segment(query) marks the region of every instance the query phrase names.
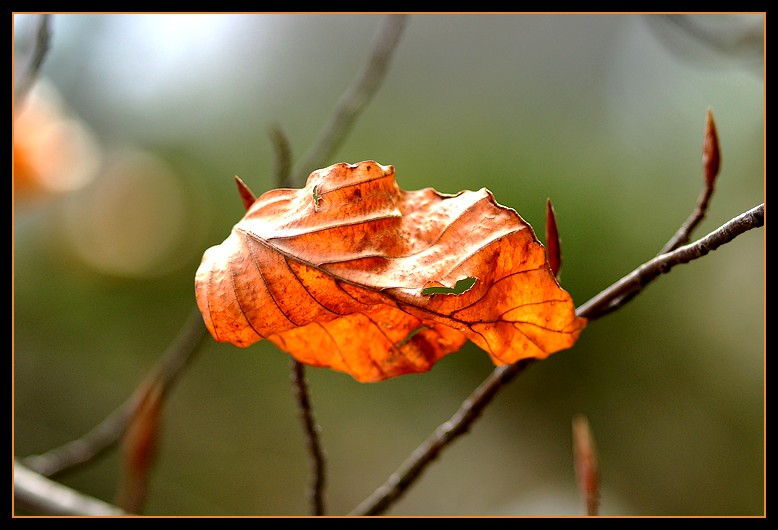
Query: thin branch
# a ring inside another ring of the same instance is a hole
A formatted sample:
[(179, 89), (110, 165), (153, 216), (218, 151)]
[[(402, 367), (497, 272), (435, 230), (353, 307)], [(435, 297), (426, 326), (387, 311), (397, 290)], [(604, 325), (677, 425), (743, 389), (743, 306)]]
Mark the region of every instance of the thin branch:
[[(713, 117), (712, 110), (708, 108), (706, 115), (702, 157), (702, 163), (704, 186), (698, 197), (696, 207), (676, 232), (664, 246), (657, 255), (661, 255), (674, 250), (684, 244), (688, 243), (694, 230), (704, 218), (714, 191), (720, 168), (721, 158), (718, 137)], [(637, 290), (611, 301), (610, 305), (615, 308), (625, 304), (633, 297), (637, 295)]]
[(341, 97), (331, 118), (320, 134), (318, 138), (296, 169), (292, 176), (292, 182), (303, 183), (310, 171), (326, 165), (330, 158), (345, 139), (360, 112), (375, 94), (386, 74), (391, 59), (407, 20), (407, 15), (387, 15), (377, 36), (367, 64), (353, 83)]
[(14, 94), (16, 106), (22, 101), (34, 83), (37, 77), (44, 60), (50, 47), (51, 34), (49, 14), (44, 14), (37, 17), (37, 25), (35, 29), (35, 36), (30, 51), (15, 78)]
[(500, 389), (533, 363), (535, 359), (526, 359), (513, 364), (497, 367), (463, 403), (454, 415), (446, 422), (440, 425), (401, 465), (389, 478), (386, 483), (377, 489), (374, 493), (355, 508), (349, 515), (380, 515), (404, 493), (446, 446), (469, 430), (470, 426), (492, 400)]
[(122, 516), (127, 514), (117, 507), (74, 490), (63, 485), (48, 479), (24, 466), (21, 462), (15, 460), (13, 472), (15, 509), (19, 508), (37, 515), (62, 516)]
[(674, 266), (688, 262), (703, 256), (724, 244), (729, 242), (739, 235), (749, 230), (763, 226), (764, 222), (764, 203), (731, 220), (706, 236), (692, 243), (680, 247), (668, 253), (662, 254), (645, 263), (594, 297), (578, 308), (577, 315), (592, 320), (599, 318), (623, 306), (628, 300), (623, 300), (627, 296), (631, 297), (640, 292), (652, 281), (662, 274), (669, 272)]
[(136, 390), (133, 395), (99, 424), (83, 436), (40, 455), (33, 455), (24, 459), (25, 464), (31, 469), (45, 476), (51, 476), (86, 463), (99, 456), (118, 442), (124, 433), (135, 411), (140, 404), (147, 387), (148, 378), (159, 379), (165, 394), (169, 391), (176, 378), (190, 361), (208, 335), (199, 310), (194, 310), (152, 372)]
[[(380, 515), (405, 492), (442, 450), (456, 438), (466, 432), (484, 409), (492, 400), (500, 389), (530, 365), (534, 361), (530, 359), (515, 364), (497, 367), (475, 391), (469, 396), (450, 420), (440, 425), (430, 437), (422, 443), (386, 482), (352, 511), (350, 515)], [(577, 315), (593, 321), (605, 315), (604, 309), (615, 300), (624, 300), (626, 294), (640, 291), (662, 274), (668, 272), (675, 266), (701, 257), (745, 232), (764, 225), (764, 203), (733, 219), (713, 232), (691, 244), (680, 247), (672, 252), (661, 255), (644, 264), (580, 307), (576, 310)]]
[(291, 359), (291, 377), (294, 391), (298, 404), (300, 418), (303, 425), (311, 470), (311, 480), (308, 491), (308, 496), (311, 508), (311, 515), (325, 515), (325, 507), (323, 495), (325, 484), (325, 471), (324, 456), (320, 444), (319, 429), (315, 422), (305, 379), (304, 365), (295, 359)]
[(719, 173), (721, 160), (718, 137), (711, 109), (707, 109), (702, 160), (703, 169), (704, 186), (698, 198), (697, 204), (694, 210), (674, 235), (665, 245), (659, 253), (660, 255), (671, 251), (688, 242), (693, 231), (703, 219), (705, 215), (715, 188), (715, 184)]

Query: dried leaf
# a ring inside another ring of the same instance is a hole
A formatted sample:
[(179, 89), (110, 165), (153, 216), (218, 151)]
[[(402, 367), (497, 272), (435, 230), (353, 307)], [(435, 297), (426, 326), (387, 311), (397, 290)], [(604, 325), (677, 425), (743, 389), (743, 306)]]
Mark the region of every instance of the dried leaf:
[[(377, 381), (402, 374), (425, 372), (444, 356), (459, 349), (469, 339), (489, 353), (496, 365), (514, 363), (523, 358), (542, 358), (574, 344), (585, 324), (585, 319), (576, 317), (572, 299), (558, 284), (547, 263), (544, 249), (527, 223), (513, 210), (497, 204), (488, 189), (446, 195), (429, 188), (416, 191), (403, 191), (395, 182), (394, 167), (367, 161), (352, 165), (341, 163), (311, 173), (304, 189), (275, 189), (260, 196), (222, 244), (206, 250), (195, 278), (196, 299), (206, 325), (216, 340), (246, 347), (266, 337), (303, 363), (347, 372), (359, 381)], [(456, 282), (477, 279), (469, 288)], [(451, 291), (428, 290), (438, 286)]]

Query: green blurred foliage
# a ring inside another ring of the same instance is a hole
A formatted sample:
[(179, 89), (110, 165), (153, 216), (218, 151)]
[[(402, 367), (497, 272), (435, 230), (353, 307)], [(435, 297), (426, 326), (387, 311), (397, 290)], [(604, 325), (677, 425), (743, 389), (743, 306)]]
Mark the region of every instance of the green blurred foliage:
[[(364, 63), (382, 17), (375, 15), (197, 15), (195, 19), (155, 15), (54, 15), (52, 48), (42, 72), (73, 114), (90, 128), (107, 161), (138, 150), (157, 161), (166, 183), (109, 171), (106, 160), (94, 180), (73, 192), (14, 202), (13, 292), (14, 450), (17, 457), (40, 453), (82, 435), (127, 398), (168, 345), (195, 306), (192, 281), (204, 249), (223, 240), (243, 213), (232, 176), (239, 175), (257, 195), (275, 186), (269, 128), (278, 123), (288, 135), (296, 161), (301, 158)], [(711, 46), (669, 18), (656, 15), (414, 15), (406, 27), (384, 83), (331, 163), (372, 159), (395, 166), (398, 182), (405, 190), (431, 186), (445, 192), (488, 187), (500, 203), (518, 210), (542, 238), (546, 197), (554, 202), (562, 243), (562, 283), (579, 305), (656, 253), (691, 212), (702, 186), (701, 147), (706, 108), (713, 108), (722, 148), (722, 170), (711, 208), (695, 236), (701, 236), (764, 200), (764, 136), (763, 17), (710, 14), (689, 19), (720, 39)], [(623, 309), (589, 325), (574, 348), (536, 364), (501, 392), (470, 432), (443, 453), (389, 515), (567, 515), (584, 513), (575, 489), (570, 424), (576, 412), (588, 415), (601, 457), (603, 515), (759, 515), (765, 512), (764, 442), (765, 242), (763, 229), (747, 233), (711, 254), (660, 278)], [(176, 384), (165, 406), (162, 445), (145, 513), (167, 515), (305, 515), (309, 465), (289, 379), (289, 357), (266, 341), (242, 350), (208, 341)], [(306, 372), (327, 458), (328, 513), (345, 514), (383, 482), (419, 443), (450, 415), (493, 368), (485, 353), (468, 344), (423, 375), (406, 376), (375, 384), (360, 384), (343, 374), (310, 367)], [(110, 502), (117, 491), (119, 463), (116, 452), (61, 478), (63, 483)], [(107, 267), (107, 255), (123, 263), (149, 247), (157, 250), (137, 267)], [(15, 38), (20, 53), (31, 16), (17, 16)], [(99, 259), (83, 254), (90, 244), (104, 251)]]

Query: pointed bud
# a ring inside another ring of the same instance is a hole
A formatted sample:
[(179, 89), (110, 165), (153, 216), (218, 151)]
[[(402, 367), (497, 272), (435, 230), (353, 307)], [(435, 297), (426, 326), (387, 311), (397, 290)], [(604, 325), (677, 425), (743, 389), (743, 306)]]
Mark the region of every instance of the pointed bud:
[(256, 198), (252, 191), (248, 187), (238, 176), (235, 176), (235, 180), (238, 188), (239, 193), (243, 203), (245, 209), (248, 210), (253, 203), (255, 202)]
[(145, 389), (129, 423), (122, 440), (122, 473), (117, 502), (120, 507), (129, 513), (141, 513), (148, 488), (150, 473), (156, 458), (158, 448), (159, 428), (161, 412), (163, 401), (163, 383), (158, 379), (154, 379)]
[(558, 277), (562, 262), (561, 255), (561, 247), (554, 210), (550, 198), (547, 199), (546, 218), (546, 254), (547, 260), (555, 277)]
[(703, 167), (706, 183), (709, 188), (713, 186), (720, 169), (720, 154), (719, 143), (716, 128), (711, 109), (709, 107), (706, 114), (706, 119), (703, 150)]
[(587, 418), (580, 414), (574, 417), (572, 426), (573, 438), (574, 462), (575, 469), (580, 495), (585, 500), (587, 515), (593, 516), (598, 515), (599, 501), (599, 477), (598, 460), (593, 436)]

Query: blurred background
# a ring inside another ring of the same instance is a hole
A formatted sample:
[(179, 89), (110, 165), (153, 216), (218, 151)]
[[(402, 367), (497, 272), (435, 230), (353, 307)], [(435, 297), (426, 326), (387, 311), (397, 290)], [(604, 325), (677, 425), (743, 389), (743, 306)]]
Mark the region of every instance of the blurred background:
[[(316, 139), (341, 95), (364, 66), (383, 16), (379, 15), (53, 15), (51, 48), (38, 81), (15, 119), (13, 203), (13, 345), (14, 451), (17, 458), (42, 453), (84, 434), (123, 402), (155, 364), (195, 306), (193, 278), (204, 249), (224, 240), (244, 211), (232, 177), (239, 175), (257, 195), (275, 187), (271, 126), (285, 130), (297, 162)], [(382, 86), (330, 163), (372, 159), (395, 166), (399, 185), (407, 190), (431, 186), (445, 193), (488, 187), (501, 204), (515, 208), (543, 239), (546, 197), (554, 202), (562, 243), (561, 283), (579, 305), (657, 253), (692, 211), (702, 187), (701, 152), (706, 109), (713, 109), (722, 151), (722, 169), (709, 213), (693, 236), (700, 237), (765, 200), (764, 17), (758, 14), (669, 17), (657, 15), (411, 15)], [(577, 413), (588, 416), (602, 463), (602, 515), (761, 515), (765, 513), (765, 297), (765, 231), (760, 228), (659, 279), (621, 310), (590, 324), (575, 347), (537, 363), (503, 390), (471, 430), (443, 453), (387, 515), (577, 515), (586, 513), (576, 491), (570, 423)], [(144, 513), (151, 515), (306, 515), (309, 465), (289, 377), (289, 357), (267, 341), (242, 349), (208, 340), (177, 382), (164, 406), (162, 439)], [(425, 373), (364, 385), (339, 372), (310, 368), (306, 372), (327, 458), (327, 513), (344, 515), (375, 490), (493, 369), (486, 353), (469, 344)], [(117, 450), (57, 480), (108, 502), (117, 496), (120, 465)], [(29, 52), (37, 14), (14, 14), (15, 60)]]

